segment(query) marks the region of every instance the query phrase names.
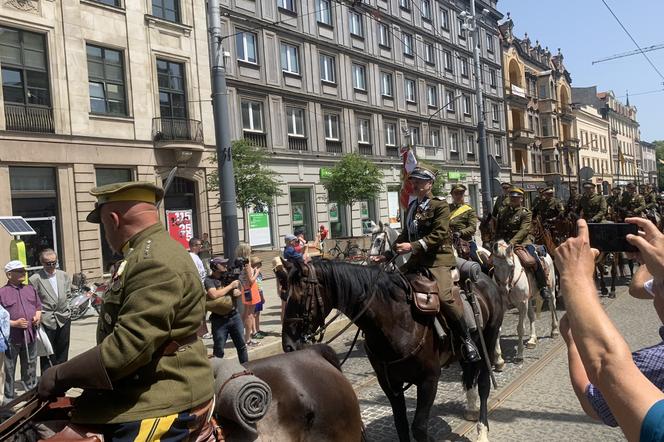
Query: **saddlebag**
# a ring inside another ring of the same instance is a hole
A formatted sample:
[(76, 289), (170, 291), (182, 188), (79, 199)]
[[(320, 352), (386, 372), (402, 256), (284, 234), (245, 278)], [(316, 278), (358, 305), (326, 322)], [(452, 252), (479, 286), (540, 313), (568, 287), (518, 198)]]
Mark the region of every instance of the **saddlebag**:
[(529, 270), (537, 270), (537, 262), (536, 258), (531, 255), (524, 247), (520, 246), (514, 246), (514, 252), (520, 261), (523, 267)]
[(405, 275), (410, 284), (412, 295), (414, 309), (418, 312), (424, 315), (436, 315), (440, 308), (440, 301), (438, 295), (438, 286), (436, 281), (427, 277), (428, 276), (418, 273)]

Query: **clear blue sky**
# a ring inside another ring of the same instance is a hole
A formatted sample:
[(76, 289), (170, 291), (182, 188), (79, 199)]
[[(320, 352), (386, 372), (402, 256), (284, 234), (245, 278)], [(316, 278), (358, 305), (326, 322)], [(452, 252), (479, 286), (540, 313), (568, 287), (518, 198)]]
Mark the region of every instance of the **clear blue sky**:
[[(572, 86), (598, 86), (598, 91), (612, 89), (624, 104), (625, 92), (629, 91), (631, 105), (637, 105), (637, 118), (641, 126), (641, 138), (647, 141), (664, 140), (664, 119), (661, 114), (664, 101), (664, 81), (641, 54), (592, 65), (593, 60), (637, 49), (601, 0), (559, 0), (555, 2), (544, 0), (498, 0), (498, 9), (504, 14), (510, 11), (516, 37), (522, 38), (526, 31), (533, 44), (538, 39), (543, 47), (547, 45), (554, 55), (560, 47), (566, 67), (572, 78)], [(664, 0), (605, 0), (641, 47), (664, 43)], [(664, 74), (664, 49), (646, 52), (656, 67)], [(654, 94), (638, 94), (654, 90), (662, 91)]]

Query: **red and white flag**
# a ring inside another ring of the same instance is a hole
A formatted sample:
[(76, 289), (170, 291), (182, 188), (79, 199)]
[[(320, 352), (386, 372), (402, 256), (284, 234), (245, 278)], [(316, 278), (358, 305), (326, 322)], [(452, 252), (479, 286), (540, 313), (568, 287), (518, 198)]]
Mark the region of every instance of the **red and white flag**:
[(399, 196), (400, 204), (403, 208), (407, 208), (411, 200), (412, 184), (408, 179), (410, 174), (415, 168), (417, 164), (417, 159), (413, 150), (410, 146), (405, 146), (401, 148), (402, 164), (402, 184), (400, 194)]

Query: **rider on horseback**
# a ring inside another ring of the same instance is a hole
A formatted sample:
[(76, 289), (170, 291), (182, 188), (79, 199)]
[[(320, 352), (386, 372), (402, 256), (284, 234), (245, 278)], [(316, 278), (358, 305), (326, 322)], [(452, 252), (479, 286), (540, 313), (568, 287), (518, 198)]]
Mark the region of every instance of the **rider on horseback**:
[(620, 214), (620, 219), (622, 220), (627, 217), (640, 216), (645, 209), (646, 205), (644, 198), (636, 193), (636, 187), (635, 183), (631, 182), (626, 185), (625, 191), (620, 201), (618, 210)]
[(621, 188), (617, 185), (612, 188), (612, 195), (607, 197), (606, 199), (608, 215), (609, 219), (614, 221), (618, 219), (619, 211), (618, 209), (621, 198)]
[(510, 191), (510, 205), (501, 211), (497, 220), (496, 229), (496, 240), (501, 239), (514, 246), (523, 246), (535, 259), (537, 266), (535, 273), (535, 279), (541, 295), (544, 300), (548, 300), (552, 296), (547, 284), (547, 279), (542, 266), (538, 255), (532, 242), (532, 238), (530, 234), (532, 218), (532, 213), (526, 208), (522, 206), (524, 194), (522, 188), (514, 187)]
[(596, 193), (595, 185), (590, 181), (585, 181), (583, 184), (584, 193), (579, 202), (579, 213), (583, 219), (590, 223), (599, 223), (605, 220), (607, 212), (607, 202), (602, 196)]
[(427, 267), (437, 280), (441, 310), (454, 334), (462, 341), (462, 352), (466, 362), (476, 362), (482, 359), (471, 337), (463, 317), (464, 309), (460, 299), (454, 296), (452, 290), (453, 283), (451, 272), (456, 263), (452, 250), (450, 230), (450, 207), (444, 198), (433, 196), (431, 191), (436, 175), (433, 171), (418, 165), (408, 177), (413, 185), (412, 196), (416, 197), (408, 206), (406, 227), (396, 240), (392, 250), (387, 250), (383, 256), (375, 257), (374, 261), (384, 261), (392, 257), (394, 253), (401, 254), (412, 253), (408, 261), (400, 270), (404, 273), (414, 272), (423, 267)]
[(578, 193), (577, 186), (573, 185), (570, 188), (570, 195), (567, 202), (565, 207), (565, 211), (566, 215), (574, 215), (573, 220), (577, 218), (579, 214), (578, 211), (579, 201), (581, 197)]
[(503, 194), (497, 198), (494, 204), (491, 214), (494, 219), (497, 218), (499, 213), (502, 208), (509, 206), (509, 191), (512, 187), (512, 184), (508, 182), (501, 183), (501, 187), (503, 191)]
[(554, 188), (549, 186), (542, 189), (540, 197), (537, 204), (533, 206), (532, 215), (534, 217), (539, 217), (544, 226), (550, 227), (555, 220), (564, 214), (564, 207), (561, 200), (553, 196), (554, 192)]

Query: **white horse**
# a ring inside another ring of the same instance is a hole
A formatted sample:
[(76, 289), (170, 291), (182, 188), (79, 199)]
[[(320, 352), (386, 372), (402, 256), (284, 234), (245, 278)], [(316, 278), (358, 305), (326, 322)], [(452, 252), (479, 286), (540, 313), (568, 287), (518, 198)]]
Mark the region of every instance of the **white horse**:
[[(524, 320), (527, 312), (530, 325), (530, 337), (526, 344), (529, 349), (535, 348), (537, 341), (537, 335), (535, 323), (535, 312), (532, 300), (539, 296), (539, 292), (533, 272), (528, 271), (522, 266), (520, 261), (513, 251), (513, 247), (502, 240), (498, 240), (493, 246), (492, 258), (494, 267), (494, 278), (508, 306), (512, 306), (517, 308), (519, 315), (517, 330), (518, 334), (518, 343), (516, 360), (523, 360), (523, 354)], [(552, 323), (551, 338), (559, 335), (558, 326), (558, 320), (556, 312), (556, 303), (554, 290), (555, 284), (555, 272), (552, 258), (548, 253), (542, 263), (548, 269), (548, 279), (547, 284), (553, 293), (549, 302)], [(498, 347), (496, 359), (503, 360)]]

